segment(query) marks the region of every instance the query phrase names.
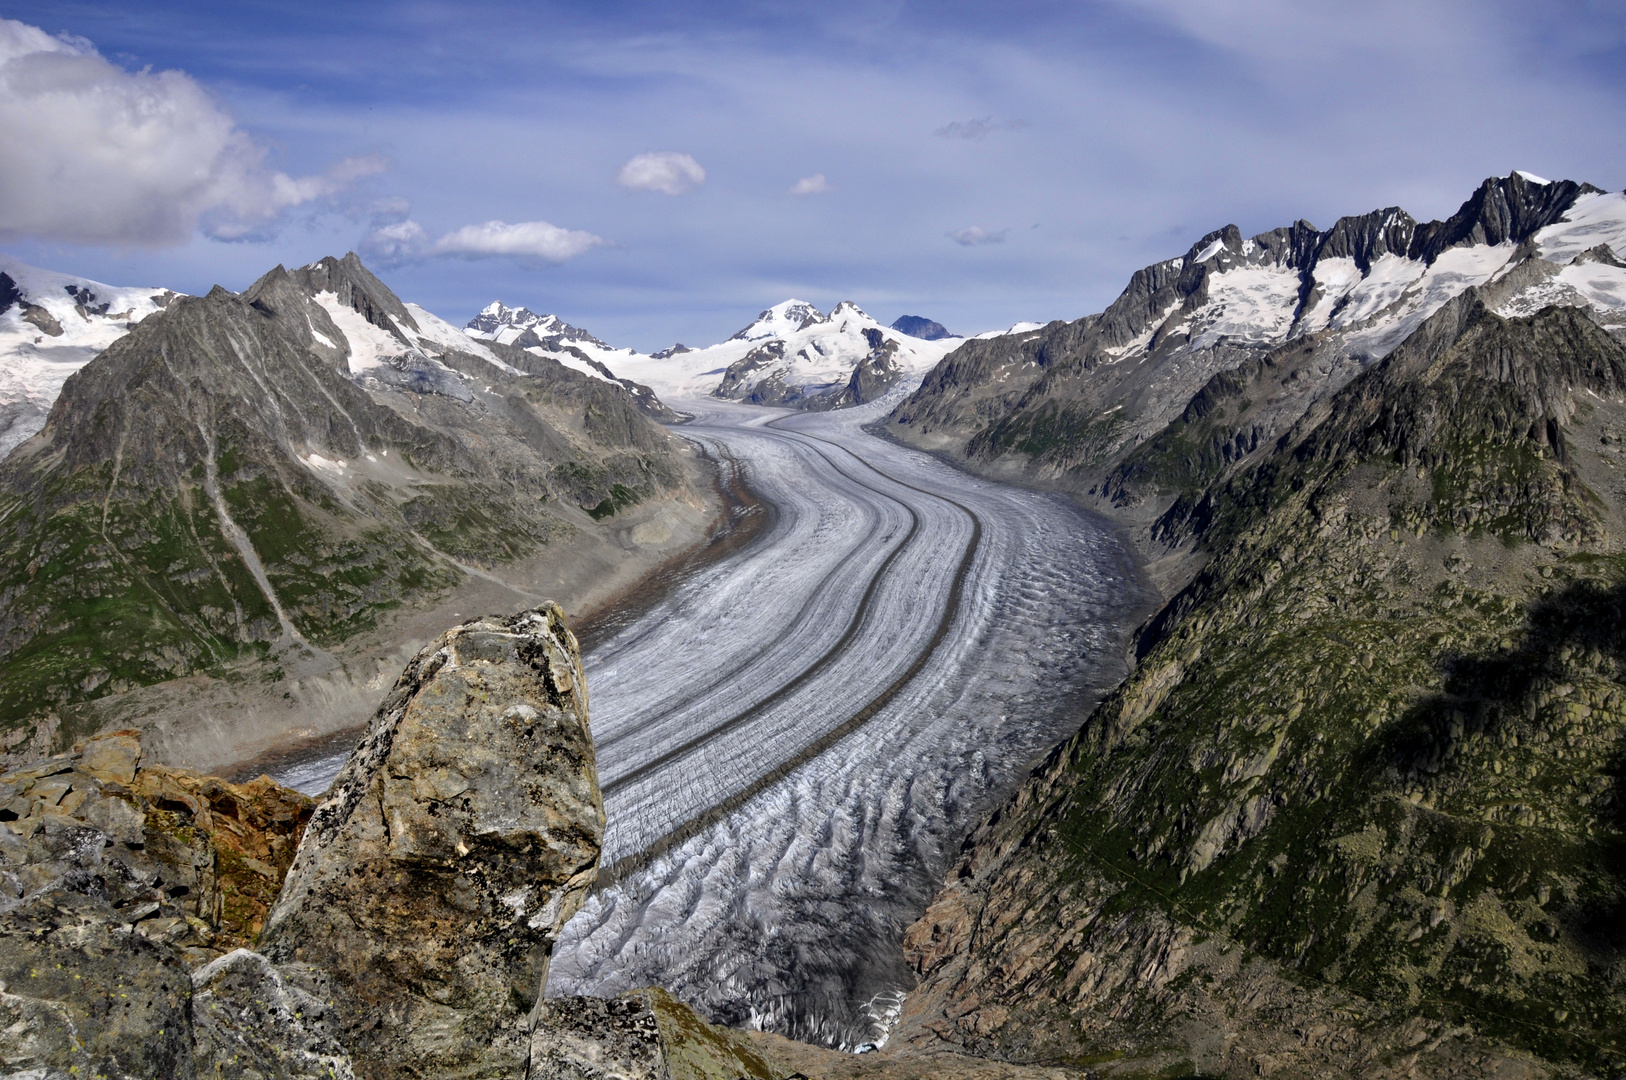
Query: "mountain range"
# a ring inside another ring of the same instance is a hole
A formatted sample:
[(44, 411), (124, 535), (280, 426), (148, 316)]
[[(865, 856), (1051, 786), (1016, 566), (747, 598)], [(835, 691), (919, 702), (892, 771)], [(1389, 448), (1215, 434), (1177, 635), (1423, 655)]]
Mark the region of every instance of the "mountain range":
[(850, 301), (842, 301), (827, 315), (806, 301), (791, 299), (762, 311), (754, 321), (722, 343), (701, 349), (678, 344), (650, 355), (612, 347), (555, 317), (492, 303), (464, 327), (470, 336), (507, 344), (621, 381), (639, 393), (646, 384), (670, 398), (714, 397), (757, 404), (816, 410), (848, 407), (874, 400), (891, 388), (923, 374), (958, 342), (928, 319), (914, 325), (920, 334), (883, 326)]
[[(1206, 234), (1184, 254), (1137, 271), (1119, 297), (1102, 313), (964, 345), (954, 352), (887, 421), (891, 435), (918, 446), (947, 453), (972, 468), (1079, 491), (1120, 513), (1138, 507), (1141, 519), (1162, 511), (1177, 493), (1191, 490), (1183, 474), (1212, 460), (1228, 470), (1267, 450), (1300, 416), (1399, 345), (1449, 300), (1476, 286), (1502, 315), (1522, 315), (1555, 303), (1585, 307), (1608, 327), (1626, 326), (1626, 275), (1616, 251), (1626, 247), (1626, 195), (1518, 172), (1486, 180), (1449, 220), (1420, 223), (1397, 206), (1341, 219), (1325, 232), (1304, 221), (1245, 239), (1233, 224)], [(1248, 398), (1246, 424), (1235, 416), (1195, 446), (1188, 428), (1203, 418), (1183, 415), (1206, 387), (1208, 403), (1228, 395)], [(1275, 376), (1269, 393), (1241, 394), (1240, 384), (1268, 374)]]

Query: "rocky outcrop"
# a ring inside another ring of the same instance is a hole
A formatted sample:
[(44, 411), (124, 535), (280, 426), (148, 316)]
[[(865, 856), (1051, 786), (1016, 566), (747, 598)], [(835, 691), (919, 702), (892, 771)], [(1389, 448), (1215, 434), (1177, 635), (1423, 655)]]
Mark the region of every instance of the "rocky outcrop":
[(0, 948), (0, 1060), (14, 1074), (191, 1078), (196, 1058), (190, 1036), (194, 978), (188, 970), (254, 938), (287, 869), (313, 806), (311, 800), (262, 778), (246, 786), (141, 763), (142, 747), (132, 731), (91, 739), (73, 752), (0, 775)]
[(729, 365), (718, 385), (712, 392), (715, 397), (740, 400), (753, 404), (774, 405), (786, 404), (801, 396), (801, 388), (788, 388), (782, 378), (776, 380), (771, 377), (755, 384), (750, 381), (750, 376), (775, 365), (785, 357), (786, 344), (783, 340), (773, 339), (754, 348), (743, 357)]
[(911, 315), (904, 315), (890, 324), (891, 328), (914, 337), (926, 340), (939, 340), (955, 336), (948, 331), (941, 323), (927, 318)]
[(903, 370), (898, 360), (899, 347), (895, 340), (885, 338), (879, 329), (865, 328), (863, 333), (871, 351), (857, 362), (847, 385), (834, 393), (821, 395), (807, 402), (806, 407), (817, 410), (851, 407), (873, 401), (881, 397), (903, 378)]
[(303, 964), (328, 976), (344, 1039), (361, 1075), (370, 1078), (425, 1076), (507, 1077), (525, 1075), (533, 1017), (553, 942), (594, 881), (604, 822), (578, 648), (557, 607), (463, 624), (431, 644), (410, 663), (311, 822), (259, 949), (275, 964)]

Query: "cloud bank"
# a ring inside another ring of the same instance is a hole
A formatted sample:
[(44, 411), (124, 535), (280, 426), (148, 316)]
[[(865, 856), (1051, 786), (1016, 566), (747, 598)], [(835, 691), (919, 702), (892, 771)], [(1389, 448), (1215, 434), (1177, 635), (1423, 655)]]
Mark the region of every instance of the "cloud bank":
[(706, 180), (706, 171), (690, 154), (668, 151), (642, 153), (629, 160), (618, 173), (617, 183), (630, 190), (652, 191), (670, 195), (678, 195), (694, 189)]
[(27, 238), (78, 243), (159, 246), (183, 244), (200, 229), (221, 240), (265, 236), (288, 209), (332, 196), (361, 177), (384, 170), (387, 163), (378, 157), (347, 159), (320, 175), (296, 178), (267, 167), (265, 149), (255, 143), (196, 81), (180, 71), (129, 72), (107, 61), (83, 38), (52, 36), (32, 25), (0, 18), (0, 184), (0, 238)]

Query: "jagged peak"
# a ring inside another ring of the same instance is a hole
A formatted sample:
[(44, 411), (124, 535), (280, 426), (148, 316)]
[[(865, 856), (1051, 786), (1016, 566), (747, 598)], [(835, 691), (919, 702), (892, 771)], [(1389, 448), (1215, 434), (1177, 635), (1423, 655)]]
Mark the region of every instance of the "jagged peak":
[(420, 331), (419, 325), (396, 294), (369, 270), (353, 250), (340, 257), (326, 256), (293, 272), (288, 275), (313, 297), (321, 293), (334, 293), (341, 303), (356, 311), (374, 325), (407, 341), (400, 327)]
[(587, 331), (571, 325), (555, 314), (539, 314), (523, 306), (511, 308), (499, 301), (492, 301), (462, 328), (471, 337), (487, 340), (496, 340), (523, 348), (557, 349), (567, 342), (589, 344), (608, 351), (611, 347)]

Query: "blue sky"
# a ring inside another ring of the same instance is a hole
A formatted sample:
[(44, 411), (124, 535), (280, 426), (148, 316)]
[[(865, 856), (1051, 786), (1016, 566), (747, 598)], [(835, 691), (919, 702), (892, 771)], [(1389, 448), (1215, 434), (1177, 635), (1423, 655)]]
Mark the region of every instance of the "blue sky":
[[(267, 268), (358, 247), (398, 293), (460, 323), (492, 298), (554, 312), (618, 345), (706, 344), (729, 335), (763, 307), (793, 295), (826, 306), (851, 298), (885, 321), (910, 312), (970, 333), (1025, 319), (1075, 318), (1108, 304), (1138, 266), (1182, 252), (1203, 232), (1233, 221), (1248, 234), (1304, 217), (1325, 228), (1339, 215), (1399, 204), (1421, 217), (1448, 215), (1482, 178), (1514, 169), (1626, 187), (1626, 2), (1379, 2), (1168, 0), (995, 4), (355, 3), (0, 3), (0, 16), (78, 40), (63, 47), (77, 79), (159, 102), (180, 118), (138, 140), (19, 99), (17, 67), (0, 113), (0, 248), (26, 261), (122, 284), (242, 288)], [(54, 162), (67, 164), (17, 178), (18, 161)], [(120, 154), (146, 155), (127, 170), (142, 182), (124, 185)], [(627, 164), (648, 153), (676, 154), (640, 171)]]

